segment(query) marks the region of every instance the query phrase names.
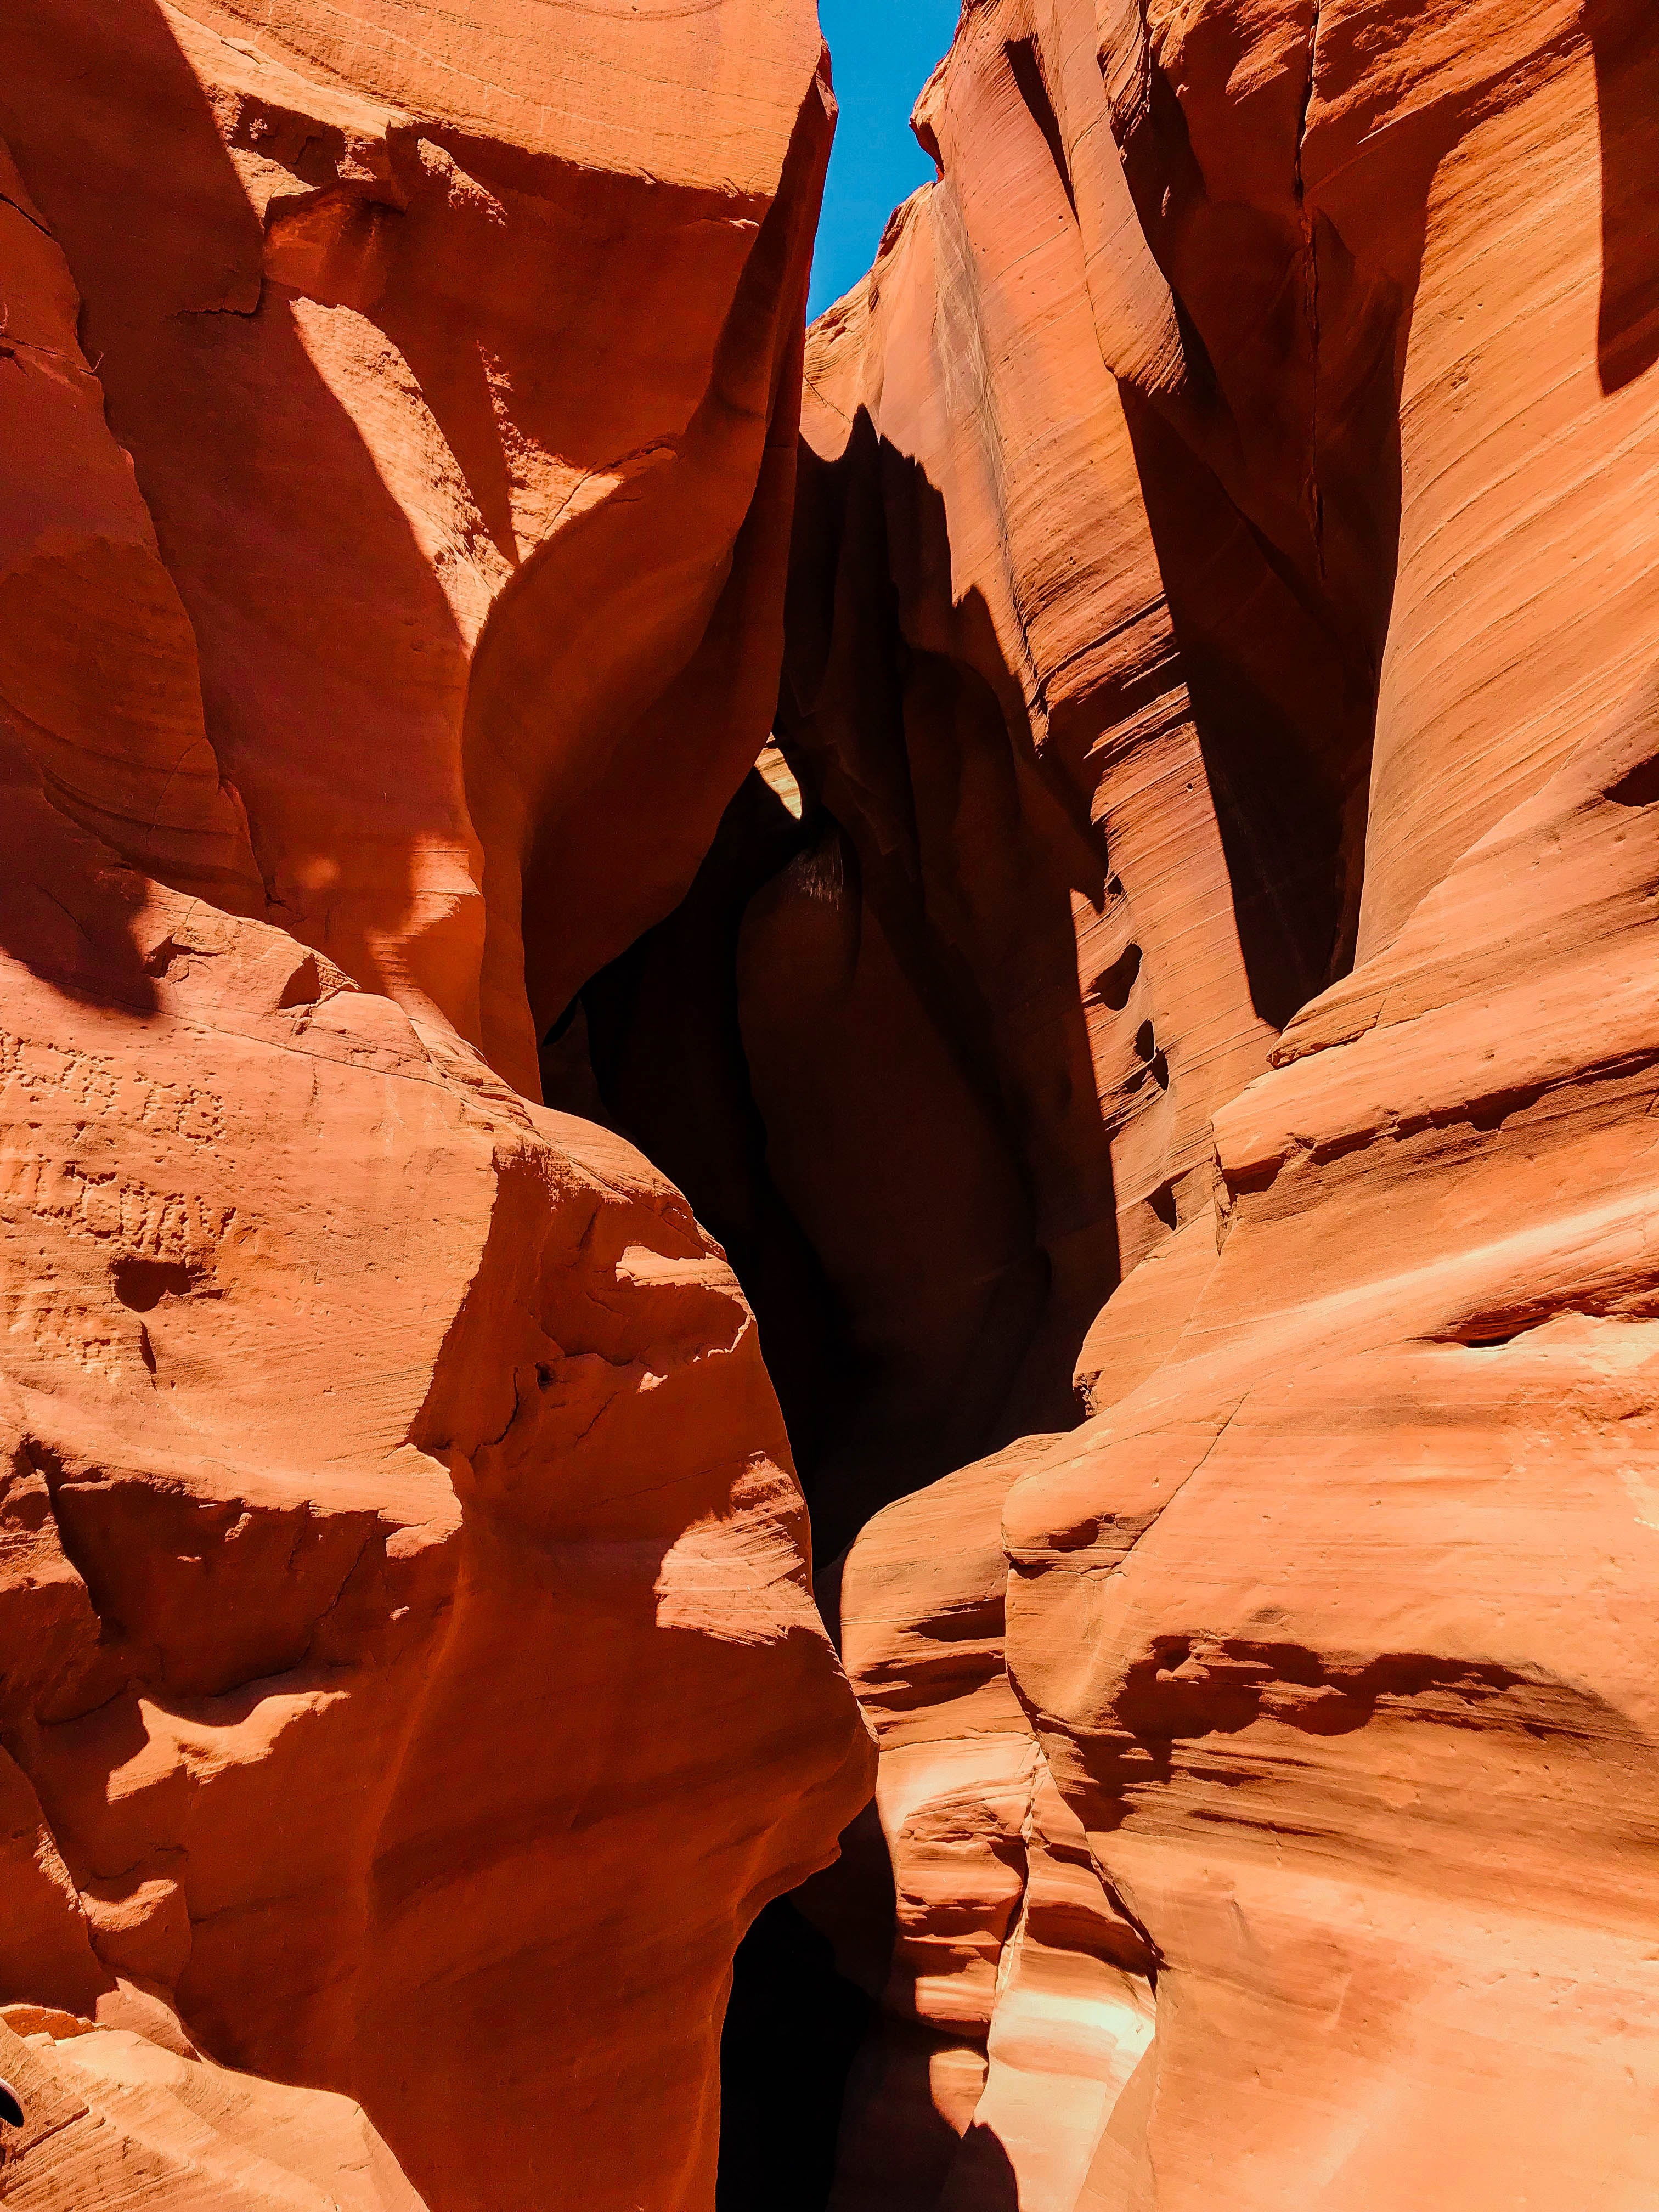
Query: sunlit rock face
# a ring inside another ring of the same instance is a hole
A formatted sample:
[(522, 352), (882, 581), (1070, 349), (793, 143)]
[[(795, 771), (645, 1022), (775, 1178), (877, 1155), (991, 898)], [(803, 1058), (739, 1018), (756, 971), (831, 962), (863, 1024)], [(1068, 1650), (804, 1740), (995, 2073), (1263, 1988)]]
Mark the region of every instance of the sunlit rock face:
[(871, 1913), (871, 1822), (849, 1839), (844, 1863), (803, 1892), (805, 1907), (839, 1939), (848, 1964), (864, 1963), (880, 2010), (848, 2081), (832, 2205), (1073, 2204), (1090, 2169), (1103, 2127), (1134, 2079), (1152, 2034), (1154, 1960), (1143, 1936), (1105, 1889), (1077, 1817), (1061, 1798), (1006, 1668), (1003, 1501), (1022, 1469), (1041, 1463), (1054, 1439), (1037, 1436), (946, 1477), (874, 1516), (852, 1547), (837, 1581), (843, 1652), (850, 1678), (881, 1746), (874, 1813), (891, 1871), (890, 1944), (858, 1953)]
[(541, 1105), (535, 1041), (578, 981), (678, 899), (773, 719), (810, 246), (833, 113), (810, 8), (476, 8), (22, 3), (0, 21), (0, 1998), (34, 2056), (30, 2126), (0, 2141), (8, 2203), (136, 2202), (240, 2204), (708, 2206), (718, 2144), (716, 2052), (733, 1949), (764, 1901), (824, 1862), (868, 1790), (868, 1741), (811, 1600), (806, 1518), (751, 1313), (723, 1256), (667, 1180), (618, 1139)]
[[(15, 616), (52, 637), (78, 606), (119, 608), (124, 627), (96, 648), (120, 675), (101, 750), (117, 751), (119, 781), (82, 805), (149, 837), (193, 824), (194, 756), (154, 827), (147, 769), (204, 726), (236, 795), (264, 895), (284, 926), (367, 988), (441, 1015), (528, 1091), (539, 1034), (577, 983), (672, 905), (771, 725), (798, 415), (800, 307), (834, 112), (811, 9), (748, 1), (557, 10), (501, 0), (466, 11), (381, 0), (272, 9), (264, 0), (118, 0), (99, 12), (95, 38), (72, 0), (41, 0), (7, 11), (5, 132), (44, 228), (79, 289), (81, 335), (115, 436), (131, 455), (98, 495), (120, 514), (101, 551), (89, 490), (56, 486), (23, 501), (21, 522), (70, 533), (7, 573)], [(54, 647), (45, 670), (9, 670), (4, 697), (40, 732), (49, 766), (77, 744), (90, 750), (86, 666)], [(197, 800), (197, 846), (178, 866), (246, 879), (233, 799)], [(61, 331), (29, 331), (37, 394), (56, 427), (74, 405), (41, 364), (68, 360)], [(145, 504), (166, 576), (142, 559)]]
[(4, 2007), (0, 2057), (22, 2118), (5, 2147), (5, 2202), (33, 2212), (73, 2205), (142, 2204), (148, 2212), (185, 2212), (210, 2203), (228, 2212), (270, 2212), (278, 2205), (305, 2212), (425, 2212), (419, 2198), (358, 2106), (336, 2094), (285, 2087), (214, 2064), (184, 2036), (174, 2016), (155, 2000), (139, 2000), (127, 2007), (127, 2026), (95, 2025), (59, 2009), (20, 2003)]
[[(840, 1576), (842, 1648), (883, 1744), (876, 1809), (894, 1881), (809, 1892), (850, 1960), (884, 1926), (883, 2013), (849, 2087), (835, 2205), (1149, 2212), (1212, 2207), (1626, 2206), (1659, 2185), (1652, 1837), (1659, 1812), (1652, 1638), (1659, 1256), (1651, 1235), (1659, 781), (1659, 255), (1642, 209), (1659, 167), (1659, 42), (1643, 8), (1149, 5), (970, 8), (915, 117), (942, 173), (895, 217), (870, 276), (812, 331), (782, 716), (791, 767), (846, 827), (867, 927), (900, 908), (984, 1025), (1030, 1053), (1049, 1007), (1087, 1037), (1097, 1124), (1057, 1086), (1014, 1124), (1051, 1176), (1068, 1125), (1110, 1142), (1091, 1205), (1116, 1222), (1121, 1285), (1073, 1341), (1084, 1425), (953, 1474), (868, 1522)], [(1029, 951), (1042, 866), (1068, 883), (1072, 928), (1042, 960)], [(1073, 1900), (1059, 1943), (1042, 1931), (1054, 1863)], [(1132, 1088), (1141, 1022), (1168, 1079)], [(1031, 1064), (997, 1048), (1004, 1099)]]
[[(0, 17), (0, 2064), (24, 2121), (0, 2130), (6, 2203), (714, 2212), (746, 2173), (768, 2212), (1644, 2212), (1659, 2188), (1656, 1711), (1659, 797), (1659, 40), (1641, 0), (1407, 9), (1395, 0), (973, 0), (915, 115), (939, 176), (896, 214), (866, 280), (805, 332), (805, 278), (835, 110), (807, 2), (16, 0)], [(778, 2052), (817, 2048), (812, 2178)], [(722, 2168), (718, 2050), (733, 1972), (738, 2125)]]

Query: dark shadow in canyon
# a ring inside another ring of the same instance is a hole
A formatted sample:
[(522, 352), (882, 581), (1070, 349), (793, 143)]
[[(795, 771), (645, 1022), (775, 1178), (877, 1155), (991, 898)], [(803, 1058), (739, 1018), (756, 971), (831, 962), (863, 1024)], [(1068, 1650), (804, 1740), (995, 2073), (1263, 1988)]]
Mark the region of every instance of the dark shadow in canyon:
[(837, 2136), (848, 2074), (875, 2009), (865, 1992), (836, 1972), (831, 1944), (785, 1898), (765, 1907), (738, 1951), (721, 2046), (722, 2120), (715, 2212), (824, 2212), (834, 2180)]
[(136, 926), (144, 889), (141, 878), (115, 870), (116, 856), (46, 795), (33, 750), (0, 719), (0, 804), (5, 806), (15, 841), (0, 886), (0, 948), (66, 998), (88, 1004), (122, 1007), (141, 1018), (159, 1006), (155, 968), (142, 954)]
[(1407, 306), (1393, 276), (1358, 262), (1303, 167), (1303, 141), (1258, 149), (1267, 162), (1259, 199), (1212, 199), (1182, 100), (1151, 49), (1143, 56), (1143, 100), (1112, 117), (1113, 131), (1145, 239), (1168, 283), (1182, 338), (1182, 375), (1152, 392), (1119, 385), (1226, 859), (1240, 945), (1255, 1012), (1275, 1028), (1352, 965), (1358, 933), (1377, 692), (1397, 568), (1401, 501), (1397, 335)]
[[(1109, 864), (1086, 802), (1036, 744), (1018, 678), (1005, 659), (989, 610), (975, 589), (957, 597), (945, 502), (916, 460), (894, 449), (860, 409), (836, 459), (801, 451), (777, 735), (805, 790), (839, 828), (849, 939), (842, 951), (842, 1010), (866, 1027), (865, 1086), (882, 1101), (869, 1126), (889, 1153), (896, 1131), (910, 1157), (884, 1159), (891, 1204), (915, 1221), (909, 1313), (901, 1331), (924, 1389), (912, 1394), (904, 1491), (1029, 1429), (1073, 1424), (1072, 1370), (1083, 1334), (1120, 1273), (1109, 1132), (1103, 1118), (1077, 967), (1073, 899), (1103, 906)], [(893, 1297), (894, 1255), (868, 1270), (866, 1311)], [(957, 1285), (953, 1307), (939, 1294), (946, 1275)], [(781, 945), (785, 916), (768, 920)]]
[[(1103, 902), (1109, 861), (1084, 799), (1035, 757), (1019, 693), (979, 596), (955, 603), (943, 498), (862, 416), (840, 462), (803, 450), (777, 750), (732, 799), (690, 891), (673, 913), (589, 980), (543, 1042), (541, 1069), (548, 1103), (604, 1118), (672, 1176), (727, 1253), (752, 1304), (810, 1505), (821, 1583), (833, 1588), (832, 1560), (878, 1508), (1020, 1433), (1074, 1424), (1072, 1372), (1085, 1332), (1119, 1278), (1109, 1132), (1103, 1123), (1079, 978), (1073, 898)], [(723, 2061), (722, 2208), (812, 2212), (824, 2202), (851, 2042), (836, 2040), (866, 1997), (836, 1973), (827, 1944), (787, 1903), (765, 1912), (738, 1952)], [(891, 1874), (866, 1916), (891, 1929)], [(778, 2160), (788, 2144), (810, 2148), (800, 2179)]]
[(1582, 20), (1594, 54), (1601, 154), (1602, 279), (1597, 332), (1598, 367), (1603, 392), (1611, 396), (1659, 362), (1659, 44), (1650, 12), (1625, 0), (1585, 0)]
[[(1079, 979), (1074, 901), (1102, 911), (1115, 878), (1079, 769), (1135, 708), (1121, 684), (1063, 704), (1043, 749), (979, 592), (955, 596), (948, 521), (941, 493), (860, 413), (837, 459), (801, 450), (776, 749), (741, 788), (682, 905), (587, 982), (543, 1045), (548, 1103), (603, 1115), (674, 1179), (727, 1254), (752, 1303), (811, 1508), (821, 1571), (881, 1506), (1022, 1434), (1075, 1424), (1072, 1371), (1085, 1334), (1121, 1276), (1112, 1158)], [(1278, 649), (1317, 629), (1207, 468), (1158, 416), (1125, 398), (1222, 833), (1253, 992), (1279, 1023), (1327, 980), (1354, 901), (1343, 876), (1354, 761), (1324, 775), (1305, 741), (1342, 673), (1337, 648)], [(726, 2191), (735, 2208), (780, 2134), (816, 2141), (824, 2124), (818, 2083), (774, 2068), (758, 2108), (754, 2069), (770, 2066), (770, 2042), (823, 2032), (841, 2001), (833, 1975), (775, 1915), (742, 1948), (726, 2055)], [(1185, 578), (1197, 547), (1212, 564), (1220, 546), (1228, 589), (1202, 605)], [(1115, 968), (1097, 986), (1101, 1016), (1147, 1027)], [(1143, 1050), (1160, 1089), (1172, 1080), (1167, 1054)], [(1371, 693), (1352, 707), (1368, 747)]]
[(1127, 385), (1120, 392), (1227, 868), (1235, 925), (1255, 1012), (1275, 1030), (1352, 964), (1363, 879), (1364, 823), (1380, 659), (1345, 646), (1333, 625), (1315, 615), (1212, 472), (1156, 406)]
[(1103, 901), (1106, 860), (1082, 805), (1036, 762), (982, 601), (952, 603), (943, 500), (861, 417), (846, 457), (830, 465), (803, 449), (789, 628), (774, 780), (799, 779), (797, 813), (755, 773), (731, 804), (691, 890), (676, 911), (591, 980), (543, 1044), (542, 1074), (549, 1103), (603, 1115), (673, 1177), (728, 1255), (752, 1302), (809, 1501), (819, 1561), (836, 1554), (878, 1507), (1030, 1429), (1068, 1427), (1077, 1417), (1071, 1374), (1084, 1334), (1119, 1277), (1109, 1138), (1102, 1119), (1078, 978), (1073, 896)]
[(681, 906), (592, 979), (544, 1042), (540, 1066), (547, 1103), (611, 1123), (636, 1144), (690, 1199), (698, 1218), (724, 1248), (759, 1320), (766, 1359), (802, 1473), (814, 1468), (848, 1359), (847, 1317), (821, 1263), (767, 1170), (765, 1127), (755, 1103), (740, 1024), (737, 965), (739, 932), (750, 899), (804, 848), (809, 833), (757, 773), (750, 773), (726, 811), (708, 856)]
[(993, 2129), (976, 2120), (965, 2130), (952, 2165), (939, 2212), (1019, 2212), (1019, 2197), (1017, 2176), (1004, 2146)]

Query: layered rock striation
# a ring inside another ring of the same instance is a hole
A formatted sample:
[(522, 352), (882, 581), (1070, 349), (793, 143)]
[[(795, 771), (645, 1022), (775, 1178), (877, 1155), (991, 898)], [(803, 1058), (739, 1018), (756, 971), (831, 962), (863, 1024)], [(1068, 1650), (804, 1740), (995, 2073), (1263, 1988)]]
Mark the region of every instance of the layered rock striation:
[(1650, 1020), (1656, 719), (1650, 696), (1469, 849), (1381, 954), (1287, 1030), (1278, 1067), (1217, 1118), (1226, 1241), (1184, 1330), (1163, 1366), (1016, 1485), (1008, 1499), (1009, 1665), (1103, 1875), (1158, 1949), (1154, 2107), (1117, 2202), (1199, 2203), (1221, 2169), (1243, 2203), (1622, 2203), (1650, 2185), (1655, 2160), (1650, 1865), (1656, 1767), (1645, 1621), (1652, 1602), (1655, 1255), (1643, 1223), (1656, 1070)]
[[(708, 2209), (717, 2188), (721, 2021), (744, 1930), (773, 1907), (724, 2051), (762, 2124), (756, 2039), (833, 2002), (863, 2035), (841, 2099), (834, 2212), (1635, 2208), (1655, 2189), (1656, 1204), (1659, 391), (1659, 43), (1639, 0), (1410, 10), (1387, 0), (972, 0), (915, 117), (939, 177), (895, 215), (869, 276), (805, 334), (801, 310), (834, 103), (805, 0), (586, 7), (303, 0), (16, 0), (0, 23), (0, 2066), (26, 2105), (0, 2167), (6, 2202)], [(729, 2158), (772, 2206), (801, 2202), (784, 2111), (780, 2165)]]
[(305, 2208), (305, 2212), (422, 2212), (422, 2203), (357, 2106), (335, 2094), (284, 2087), (220, 2067), (203, 2057), (162, 2007), (153, 2002), (133, 2008), (144, 2027), (104, 2026), (49, 2008), (11, 2005), (0, 2031), (0, 2058), (25, 2113), (24, 2124), (8, 2144), (0, 2167), (0, 2195), (21, 2212), (58, 2212), (71, 2205), (120, 2204), (156, 2212), (230, 2208), (232, 2212), (276, 2212), (276, 2208)]
[(804, 1892), (805, 1905), (837, 1937), (855, 1972), (864, 1944), (881, 2010), (848, 2080), (832, 2206), (892, 2208), (1073, 2203), (1089, 2171), (1103, 2128), (1136, 2077), (1152, 2033), (1153, 1957), (1143, 1935), (1104, 1887), (1077, 1817), (1062, 1798), (1006, 1671), (1002, 1512), (1011, 1483), (1044, 1460), (1054, 1439), (1036, 1436), (944, 1479), (877, 1516), (854, 1545), (836, 1583), (844, 1659), (881, 1749), (874, 1811), (891, 1874), (891, 1943), (885, 1954), (867, 1946), (877, 1898), (872, 1837), (851, 1837), (843, 1863)]
[[(1077, 1359), (1084, 1425), (956, 1473), (870, 1522), (841, 1576), (842, 1649), (883, 1742), (876, 1802), (896, 1888), (835, 1905), (891, 1933), (884, 2021), (853, 2077), (835, 2203), (925, 2205), (1087, 2208), (1630, 2203), (1653, 2187), (1651, 1530), (1656, 1256), (1644, 1226), (1656, 1097), (1651, 921), (1659, 893), (1659, 563), (1646, 521), (1659, 472), (1659, 261), (1632, 213), (1659, 153), (1659, 47), (1642, 9), (1610, 6), (1438, 16), (1325, 5), (969, 9), (915, 116), (942, 174), (896, 216), (871, 276), (811, 333), (802, 516), (811, 659), (792, 629), (782, 722), (803, 783), (821, 774), (852, 822), (927, 817), (941, 728), (917, 703), (926, 652), (988, 629), (1024, 686), (997, 719), (1033, 783), (1071, 759), (1053, 702), (1129, 647), (1133, 624), (1083, 624), (1076, 659), (1048, 647), (1049, 623), (1135, 573), (1186, 738), (1123, 717), (1123, 690), (1090, 697), (1081, 793), (1135, 917), (1136, 997), (1169, 1060), (1166, 1117), (1122, 1115), (1100, 1079), (1123, 1273)], [(1073, 2009), (1032, 2006), (1029, 1960), (1053, 1838), (1043, 1790), (1074, 1823)], [(1182, 1014), (1200, 980), (1231, 1009), (1229, 1054), (1196, 1066)], [(1131, 1231), (1156, 1129), (1178, 1203)], [(1082, 465), (1082, 425), (1121, 423), (1118, 473)], [(847, 645), (898, 606), (892, 675)], [(1105, 2039), (1128, 1971), (1142, 2047)], [(1163, 858), (1170, 934), (1152, 927), (1145, 855)], [(942, 790), (953, 832), (969, 820), (959, 743)], [(1042, 969), (1010, 957), (1006, 988), (1030, 1008)], [(831, 485), (830, 557), (805, 518)], [(1002, 1627), (993, 1527), (1010, 1563)]]
[[(495, 0), (466, 23), (399, 0), (337, 7), (114, 0), (88, 40), (76, 7), (32, 0), (5, 27), (6, 133), (38, 220), (62, 249), (81, 298), (80, 331), (172, 578), (125, 585), (130, 650), (172, 672), (165, 698), (126, 712), (125, 775), (183, 755), (173, 734), (201, 723), (248, 820), (218, 864), (259, 886), (281, 922), (358, 981), (442, 1018), (532, 1096), (536, 1040), (584, 976), (677, 902), (771, 723), (798, 413), (800, 305), (833, 114), (809, 9), (722, 4), (710, 24), (673, 7), (558, 12)], [(75, 744), (86, 674), (66, 661), (9, 702), (60, 747)], [(100, 559), (76, 542), (25, 557), (57, 628)], [(111, 490), (125, 532), (143, 534), (131, 481)], [(34, 363), (70, 361), (61, 334), (29, 337)], [(188, 778), (167, 797), (165, 819), (185, 818)], [(122, 818), (150, 811), (135, 785)]]

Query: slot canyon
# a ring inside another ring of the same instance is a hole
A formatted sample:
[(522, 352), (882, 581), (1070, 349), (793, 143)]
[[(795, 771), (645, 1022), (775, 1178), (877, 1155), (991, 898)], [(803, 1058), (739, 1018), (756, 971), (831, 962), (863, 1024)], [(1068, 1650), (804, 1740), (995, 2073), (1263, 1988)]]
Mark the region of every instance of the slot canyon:
[(894, 211), (866, 276), (808, 325), (808, 286), (837, 105), (814, 0), (7, 0), (0, 29), (0, 2204), (34, 2212), (1641, 2212), (1659, 2204), (1659, 14), (1642, 0), (969, 0), (911, 119), (935, 176)]

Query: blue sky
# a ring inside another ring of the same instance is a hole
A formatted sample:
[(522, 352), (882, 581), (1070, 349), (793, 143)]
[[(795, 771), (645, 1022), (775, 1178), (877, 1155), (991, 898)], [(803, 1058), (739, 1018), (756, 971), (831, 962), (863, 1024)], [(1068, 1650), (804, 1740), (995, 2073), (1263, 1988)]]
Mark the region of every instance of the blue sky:
[(830, 48), (840, 116), (829, 173), (809, 295), (809, 318), (816, 316), (854, 284), (872, 263), (890, 211), (934, 172), (909, 130), (908, 116), (917, 94), (951, 42), (958, 11), (957, 0), (817, 0), (820, 21)]

